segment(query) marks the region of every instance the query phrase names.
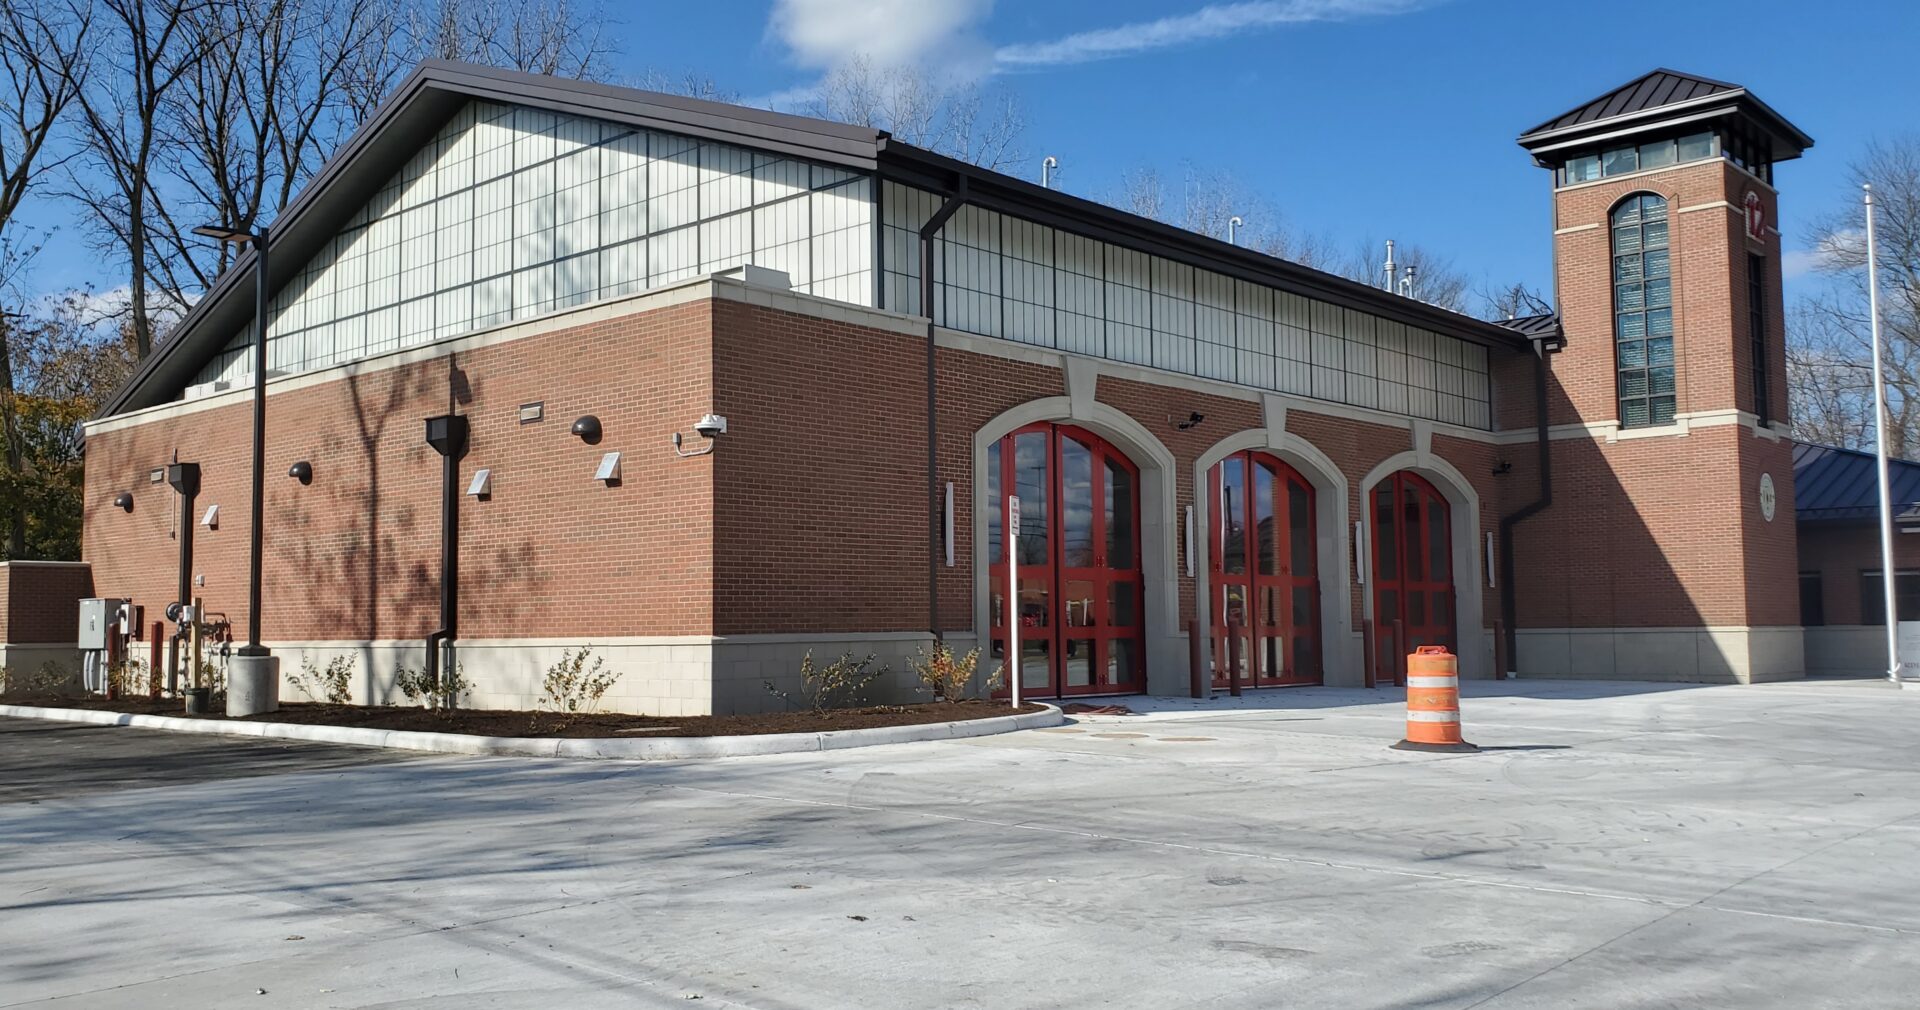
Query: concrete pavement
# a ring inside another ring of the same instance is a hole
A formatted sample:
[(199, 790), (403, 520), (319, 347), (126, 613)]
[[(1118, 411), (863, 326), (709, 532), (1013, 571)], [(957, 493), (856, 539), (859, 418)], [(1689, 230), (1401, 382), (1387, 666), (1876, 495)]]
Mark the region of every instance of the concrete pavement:
[[(1493, 750), (1471, 757), (1391, 752), (1402, 710), (1390, 694), (1320, 689), (1256, 694), (1208, 706), (1155, 700), (1152, 713), (975, 740), (674, 765), (416, 757), (348, 750), (163, 784), (129, 769), (180, 744), (142, 731), (66, 729), (150, 741), (25, 792), (0, 793), (0, 1006), (161, 1007), (530, 1007), (735, 1006), (759, 1008), (1066, 1007), (1911, 1007), (1920, 968), (1920, 697), (1867, 681), (1709, 687), (1523, 682), (1466, 685), (1467, 737)], [(0, 722), (0, 772), (32, 775), (40, 743)]]

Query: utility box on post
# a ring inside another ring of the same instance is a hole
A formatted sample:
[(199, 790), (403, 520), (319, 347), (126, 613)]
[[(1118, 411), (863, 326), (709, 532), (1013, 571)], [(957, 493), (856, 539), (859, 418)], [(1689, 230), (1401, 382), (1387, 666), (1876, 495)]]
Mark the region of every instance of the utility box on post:
[(81, 652), (104, 651), (108, 649), (117, 608), (111, 606), (122, 601), (95, 598), (79, 600), (79, 625), (77, 647)]

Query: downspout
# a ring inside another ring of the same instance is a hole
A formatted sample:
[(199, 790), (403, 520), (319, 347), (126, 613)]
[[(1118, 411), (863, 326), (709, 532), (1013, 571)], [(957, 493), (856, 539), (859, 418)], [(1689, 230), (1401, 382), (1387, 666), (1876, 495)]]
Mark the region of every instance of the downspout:
[(942, 556), (942, 501), (938, 485), (937, 457), (936, 330), (934, 309), (935, 283), (934, 238), (952, 216), (968, 202), (968, 178), (960, 174), (954, 191), (920, 230), (920, 307), (926, 318), (925, 371), (927, 451), (926, 474), (930, 538), (928, 546), (928, 626), (937, 644), (944, 641), (939, 619), (938, 573)]
[(1517, 672), (1516, 650), (1517, 636), (1515, 613), (1517, 605), (1514, 569), (1513, 532), (1516, 526), (1551, 506), (1553, 500), (1548, 408), (1547, 350), (1544, 339), (1537, 338), (1532, 341), (1535, 360), (1536, 437), (1538, 457), (1539, 489), (1535, 500), (1502, 517), (1499, 524), (1500, 603), (1504, 643), (1503, 647), (1509, 669), (1500, 673), (1511, 675)]
[[(442, 670), (452, 673), (451, 663), (442, 664), (442, 654), (457, 636), (459, 464), (467, 449), (469, 422), (465, 415), (449, 414), (427, 419), (427, 441), (443, 458), (441, 523), (442, 529), (440, 591), (440, 627), (426, 638), (426, 672), (428, 683), (437, 689), (442, 688)], [(453, 707), (453, 696), (449, 693), (442, 698), (443, 707)]]

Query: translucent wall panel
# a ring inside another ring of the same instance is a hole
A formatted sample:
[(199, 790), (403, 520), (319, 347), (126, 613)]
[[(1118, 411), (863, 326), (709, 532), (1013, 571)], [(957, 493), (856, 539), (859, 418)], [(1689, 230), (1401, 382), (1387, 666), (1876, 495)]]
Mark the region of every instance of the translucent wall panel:
[[(727, 145), (514, 106), (475, 102), (464, 109), (420, 150), (275, 297), (270, 328), (269, 368), (283, 373), (314, 369), (747, 264), (785, 271), (797, 290), (859, 304), (873, 303), (873, 189), (867, 176)], [(194, 381), (239, 380), (249, 373), (248, 325)], [(972, 252), (984, 264), (1000, 257), (999, 221), (979, 223)], [(998, 271), (991, 271), (994, 282), (969, 310), (982, 318), (999, 313)]]
[[(1490, 427), (1487, 348), (1344, 308), (969, 205), (955, 214), (934, 241), (935, 320), (953, 329), (1289, 393), (1481, 428)], [(881, 193), (882, 305), (894, 311), (920, 315), (920, 229), (942, 204), (939, 195), (888, 182)]]

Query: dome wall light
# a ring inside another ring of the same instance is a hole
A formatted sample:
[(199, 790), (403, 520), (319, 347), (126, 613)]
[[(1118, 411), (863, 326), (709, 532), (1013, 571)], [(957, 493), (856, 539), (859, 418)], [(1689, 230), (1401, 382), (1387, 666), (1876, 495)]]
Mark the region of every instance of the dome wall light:
[(291, 464), (286, 474), (304, 486), (311, 485), (313, 478), (313, 467), (309, 461), (303, 460)]
[(601, 441), (603, 434), (603, 427), (600, 419), (593, 415), (584, 415), (574, 421), (570, 428), (570, 433), (580, 438), (589, 445), (596, 445)]
[(134, 504), (134, 499), (130, 492), (120, 492), (113, 500), (112, 504), (123, 511), (129, 513), (133, 512)]

